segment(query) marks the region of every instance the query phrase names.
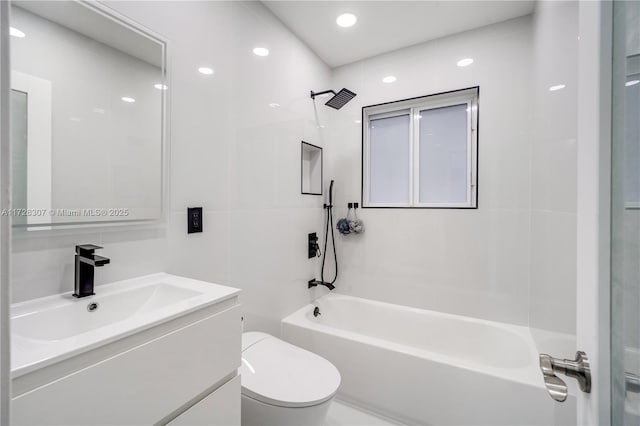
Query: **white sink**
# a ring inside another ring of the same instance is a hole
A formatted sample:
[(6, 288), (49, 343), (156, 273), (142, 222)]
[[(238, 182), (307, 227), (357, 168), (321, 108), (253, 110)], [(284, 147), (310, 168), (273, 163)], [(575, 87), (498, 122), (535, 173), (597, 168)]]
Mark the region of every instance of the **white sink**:
[(124, 289), (120, 291), (88, 298), (78, 299), (65, 298), (67, 303), (53, 304), (44, 308), (13, 316), (12, 321), (12, 331), (14, 335), (32, 339), (48, 341), (57, 341), (91, 331), (132, 318), (136, 315), (151, 312), (202, 294), (204, 293), (162, 282)]
[(72, 297), (70, 292), (11, 305), (12, 357), (12, 376), (16, 377), (128, 335), (232, 297), (239, 293), (238, 289), (167, 274), (161, 273), (95, 287), (97, 295), (79, 299)]

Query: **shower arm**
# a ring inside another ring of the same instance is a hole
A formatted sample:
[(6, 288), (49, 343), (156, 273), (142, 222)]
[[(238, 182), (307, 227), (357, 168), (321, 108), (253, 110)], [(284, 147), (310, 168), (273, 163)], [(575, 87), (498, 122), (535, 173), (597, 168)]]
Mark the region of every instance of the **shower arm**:
[(310, 91), (310, 93), (311, 99), (315, 99), (316, 96), (325, 95), (323, 94), (332, 93), (335, 97), (336, 93), (334, 90), (325, 90), (327, 91), (318, 92)]

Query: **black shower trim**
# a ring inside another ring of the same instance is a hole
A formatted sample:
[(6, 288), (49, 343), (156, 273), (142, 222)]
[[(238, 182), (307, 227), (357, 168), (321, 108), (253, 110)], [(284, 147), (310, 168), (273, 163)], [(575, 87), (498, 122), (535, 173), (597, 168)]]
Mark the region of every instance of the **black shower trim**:
[[(323, 148), (301, 140), (301, 159), (300, 165), (301, 187), (301, 194), (306, 195), (319, 195), (319, 196), (323, 195)], [(304, 192), (303, 186), (303, 182), (304, 178), (302, 165), (304, 160), (304, 147), (302, 144), (305, 144), (320, 150), (321, 160), (321, 188), (320, 193)]]

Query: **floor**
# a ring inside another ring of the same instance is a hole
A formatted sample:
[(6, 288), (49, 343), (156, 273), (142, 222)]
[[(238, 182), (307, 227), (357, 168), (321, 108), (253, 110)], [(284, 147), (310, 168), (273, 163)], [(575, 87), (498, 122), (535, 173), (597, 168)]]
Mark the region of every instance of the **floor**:
[(391, 422), (389, 419), (385, 419), (369, 412), (342, 401), (334, 400), (327, 415), (326, 426), (400, 426), (400, 424)]

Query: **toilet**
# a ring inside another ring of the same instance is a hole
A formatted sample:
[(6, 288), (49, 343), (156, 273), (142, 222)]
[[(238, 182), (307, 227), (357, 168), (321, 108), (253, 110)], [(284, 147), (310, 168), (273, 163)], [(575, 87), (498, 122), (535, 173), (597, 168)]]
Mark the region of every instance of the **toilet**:
[(241, 405), (242, 425), (314, 426), (323, 424), (329, 407), (341, 381), (340, 373), (334, 365), (318, 355), (262, 332), (247, 332), (242, 334), (242, 364), (240, 368), (242, 391), (242, 401)]

